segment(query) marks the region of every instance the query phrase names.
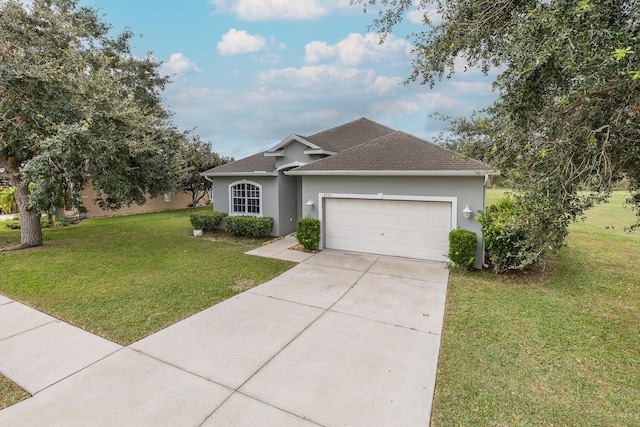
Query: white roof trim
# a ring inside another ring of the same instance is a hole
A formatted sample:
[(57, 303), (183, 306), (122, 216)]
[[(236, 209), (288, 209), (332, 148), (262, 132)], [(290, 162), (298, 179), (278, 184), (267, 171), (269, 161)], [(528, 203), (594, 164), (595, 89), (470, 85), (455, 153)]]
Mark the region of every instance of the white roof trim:
[(285, 155), (285, 151), (283, 148), (283, 150), (271, 152), (265, 152), (264, 155), (266, 157), (284, 157)]
[(306, 149), (308, 150), (304, 150), (304, 154), (309, 155), (335, 155), (338, 153), (337, 152), (321, 149)]
[(322, 150), (320, 149), (322, 148), (306, 140), (298, 135), (293, 134), (283, 139), (279, 144), (266, 151), (269, 153), (275, 152), (295, 141), (299, 142), (304, 145), (312, 149)]
[(247, 177), (264, 176), (277, 176), (277, 171), (272, 172), (260, 171), (255, 171), (253, 172), (229, 172), (225, 173), (225, 172), (212, 173), (208, 174), (204, 173), (199, 174), (204, 177), (229, 177), (238, 176), (242, 177), (243, 176)]
[(278, 171), (285, 169), (303, 166), (307, 164), (307, 163), (299, 161), (295, 161), (293, 162), (287, 163), (282, 165), (277, 168), (277, 172)]
[(497, 171), (475, 170), (341, 170), (315, 171), (299, 171), (294, 170), (285, 172), (286, 175), (319, 176), (475, 176), (496, 175)]

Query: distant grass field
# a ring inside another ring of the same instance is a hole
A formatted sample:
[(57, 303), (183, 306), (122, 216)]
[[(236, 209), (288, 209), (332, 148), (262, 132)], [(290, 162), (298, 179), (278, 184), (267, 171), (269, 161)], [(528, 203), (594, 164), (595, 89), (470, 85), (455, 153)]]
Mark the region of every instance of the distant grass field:
[[(451, 274), (431, 426), (640, 426), (640, 235), (625, 233), (624, 228), (634, 223), (634, 215), (623, 207), (624, 192), (615, 192), (610, 203), (589, 210), (586, 221), (572, 224), (567, 243), (551, 267), (544, 272), (496, 276), (488, 272), (455, 273)], [(503, 194), (497, 189), (488, 193), (489, 204)]]

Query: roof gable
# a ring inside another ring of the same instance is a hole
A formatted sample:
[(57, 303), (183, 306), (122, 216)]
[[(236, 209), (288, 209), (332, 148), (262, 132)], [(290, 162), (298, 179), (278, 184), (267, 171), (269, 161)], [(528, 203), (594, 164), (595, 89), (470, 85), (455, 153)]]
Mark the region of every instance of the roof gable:
[(287, 168), (307, 162), (297, 158), (290, 159), (290, 153), (286, 153), (285, 147), (295, 142), (304, 145), (304, 155), (321, 155), (328, 156), (286, 172), (292, 175), (319, 174), (338, 174), (423, 175), (466, 175), (480, 172), (492, 173), (490, 167), (482, 162), (474, 160), (423, 139), (381, 125), (365, 118), (356, 120), (309, 136), (291, 135), (269, 150), (202, 172), (203, 176), (264, 175), (276, 175), (280, 165)]
[(266, 154), (271, 153), (275, 153), (281, 150), (290, 144), (296, 142), (300, 143), (308, 147), (308, 148), (316, 150), (321, 149), (321, 147), (310, 142), (303, 137), (295, 134), (293, 134), (282, 140), (279, 144), (278, 144), (265, 152)]
[(418, 173), (425, 172), (449, 174), (483, 171), (487, 171), (491, 168), (482, 162), (471, 159), (438, 145), (400, 131), (392, 133), (343, 151), (334, 156), (321, 159), (307, 165), (294, 169), (290, 174), (307, 174), (329, 172), (344, 172), (355, 173), (368, 171), (380, 173), (393, 172), (407, 172)]
[(337, 153), (361, 144), (381, 137), (396, 132), (395, 130), (377, 123), (365, 118), (362, 118), (336, 127), (305, 137), (306, 140), (326, 150)]

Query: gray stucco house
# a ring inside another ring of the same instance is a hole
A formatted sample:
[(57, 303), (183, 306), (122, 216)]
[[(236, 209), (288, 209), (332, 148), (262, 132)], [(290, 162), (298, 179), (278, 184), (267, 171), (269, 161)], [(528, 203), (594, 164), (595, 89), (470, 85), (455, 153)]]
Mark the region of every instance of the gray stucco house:
[[(233, 215), (267, 216), (276, 219), (272, 235), (285, 235), (294, 232), (297, 220), (306, 216), (321, 219), (321, 249), (336, 249), (447, 262), (449, 231), (458, 227), (476, 232), (479, 236), (476, 267), (481, 267), (483, 256), (480, 224), (473, 219), (474, 213), (485, 208), (485, 187), (490, 170), (486, 164), (466, 157), (420, 138), (381, 125), (366, 118), (362, 118), (309, 136), (290, 135), (269, 150), (202, 172), (214, 182), (213, 201), (216, 210)], [(463, 210), (472, 211), (467, 219)]]

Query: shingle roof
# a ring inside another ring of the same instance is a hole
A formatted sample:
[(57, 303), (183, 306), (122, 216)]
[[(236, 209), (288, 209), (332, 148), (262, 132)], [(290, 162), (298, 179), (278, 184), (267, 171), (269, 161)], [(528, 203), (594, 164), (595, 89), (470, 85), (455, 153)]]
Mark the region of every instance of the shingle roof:
[[(363, 118), (305, 137), (293, 135), (297, 138), (301, 138), (325, 150), (337, 153), (291, 170), (289, 174), (320, 174), (324, 172), (343, 173), (356, 173), (365, 171), (382, 173), (393, 172), (400, 174), (404, 171), (409, 173), (432, 172), (454, 172), (471, 173), (475, 171), (488, 171), (489, 167), (482, 162), (470, 159), (440, 146), (414, 136), (381, 125), (365, 118)], [(276, 169), (274, 157), (266, 156), (263, 152), (205, 171), (202, 175), (232, 175), (253, 174), (257, 172), (272, 174)], [(280, 145), (288, 144), (286, 138)]]
[(400, 131), (396, 132), (356, 146), (341, 152), (334, 156), (327, 157), (297, 168), (292, 172), (332, 171), (468, 171), (489, 170), (488, 166), (482, 162), (470, 159), (443, 147)]
[(202, 173), (203, 175), (218, 174), (245, 174), (257, 172), (257, 171), (271, 173), (276, 170), (274, 157), (266, 157), (263, 152), (257, 154), (232, 162), (208, 170)]
[(308, 136), (303, 138), (314, 144), (319, 146), (326, 150), (340, 152), (358, 145), (395, 132), (395, 130), (382, 125), (365, 118), (362, 118), (343, 125)]

